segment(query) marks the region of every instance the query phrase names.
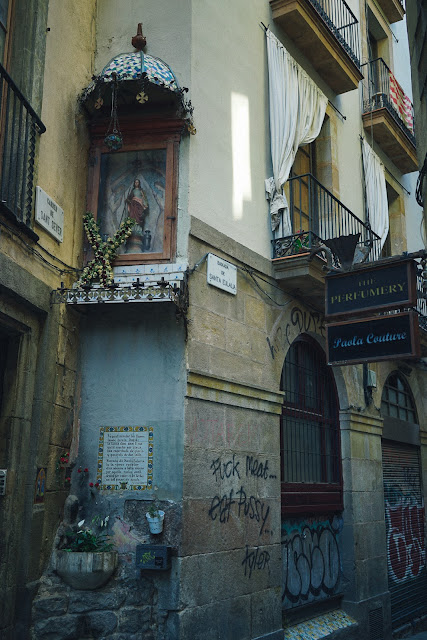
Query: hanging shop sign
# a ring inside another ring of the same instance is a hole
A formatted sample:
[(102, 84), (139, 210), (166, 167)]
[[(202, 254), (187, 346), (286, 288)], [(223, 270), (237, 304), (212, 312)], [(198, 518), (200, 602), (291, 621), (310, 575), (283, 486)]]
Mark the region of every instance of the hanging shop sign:
[(236, 296), (237, 290), (237, 268), (236, 266), (213, 254), (209, 253), (207, 261), (207, 283), (230, 293)]
[(327, 355), (328, 363), (332, 365), (344, 365), (402, 358), (419, 357), (420, 353), (418, 318), (415, 312), (410, 311), (384, 316), (367, 318), (345, 322), (327, 324)]
[(46, 192), (37, 185), (36, 189), (35, 220), (41, 226), (51, 235), (61, 243), (63, 240), (64, 214), (63, 210), (58, 204), (54, 202)]
[(325, 308), (327, 317), (349, 314), (354, 314), (369, 311), (373, 312), (412, 306), (416, 306), (416, 266), (414, 260), (405, 260), (386, 265), (375, 266), (367, 269), (361, 269), (342, 274), (333, 274), (326, 276), (326, 295)]

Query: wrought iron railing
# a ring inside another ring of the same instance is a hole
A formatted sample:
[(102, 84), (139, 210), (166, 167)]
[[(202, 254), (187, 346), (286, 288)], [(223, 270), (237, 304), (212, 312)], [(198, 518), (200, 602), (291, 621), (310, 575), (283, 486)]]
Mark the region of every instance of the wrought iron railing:
[[(380, 256), (381, 249), (378, 235), (371, 230), (369, 224), (362, 221), (346, 207), (330, 192), (324, 187), (310, 174), (290, 178), (288, 182), (289, 195), (288, 199), (289, 209), (289, 220), (280, 219), (279, 230), (292, 228), (292, 233), (283, 233), (283, 237), (273, 239), (273, 252), (275, 258), (299, 254), (312, 251), (324, 240), (354, 234), (360, 234), (359, 241), (356, 248), (355, 257), (356, 262), (377, 260)], [(287, 212), (283, 212), (282, 216), (287, 216)]]
[(359, 32), (359, 23), (352, 11), (344, 0), (308, 0), (315, 9), (330, 30), (338, 40), (357, 67), (360, 67)]
[(417, 275), (417, 309), (419, 316), (419, 323), (422, 328), (427, 332), (427, 282), (421, 275)]
[(414, 111), (413, 104), (405, 94), (382, 58), (378, 58), (362, 65), (364, 76), (362, 84), (363, 113), (369, 113), (380, 108), (386, 108), (401, 129), (415, 145), (414, 120)]
[(37, 135), (43, 133), (46, 129), (39, 117), (4, 68), (0, 65), (0, 197), (0, 209), (27, 227), (31, 227), (34, 189), (34, 169)]

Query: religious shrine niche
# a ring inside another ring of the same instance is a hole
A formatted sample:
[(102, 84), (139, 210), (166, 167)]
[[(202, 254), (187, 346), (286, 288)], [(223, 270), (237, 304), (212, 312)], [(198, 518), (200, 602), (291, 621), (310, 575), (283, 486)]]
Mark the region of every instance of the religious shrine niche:
[[(87, 209), (94, 216), (102, 242), (114, 237), (121, 225), (130, 218), (133, 222), (130, 233), (118, 249), (113, 263), (115, 266), (173, 261), (176, 252), (177, 214), (177, 186), (179, 145), (182, 134), (196, 132), (192, 119), (193, 108), (185, 96), (187, 89), (181, 87), (169, 66), (158, 58), (142, 52), (147, 43), (139, 23), (137, 35), (132, 38), (132, 44), (138, 51), (122, 54), (112, 59), (81, 95), (81, 104), (90, 118), (91, 147), (90, 152)], [(92, 249), (88, 246), (87, 261), (93, 258)]]

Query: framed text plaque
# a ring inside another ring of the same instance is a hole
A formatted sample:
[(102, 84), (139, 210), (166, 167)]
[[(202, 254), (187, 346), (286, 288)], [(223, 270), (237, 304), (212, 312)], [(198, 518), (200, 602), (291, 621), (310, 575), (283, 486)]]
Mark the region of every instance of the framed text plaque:
[(142, 426), (138, 427), (100, 427), (98, 458), (97, 481), (100, 485), (100, 489), (107, 490), (146, 490), (152, 488), (153, 480), (153, 427)]

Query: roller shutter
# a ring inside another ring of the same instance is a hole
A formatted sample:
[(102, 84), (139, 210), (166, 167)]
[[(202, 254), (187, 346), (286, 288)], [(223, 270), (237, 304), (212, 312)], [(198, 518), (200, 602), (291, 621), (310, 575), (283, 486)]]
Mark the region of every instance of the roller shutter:
[(424, 522), (425, 516), (421, 480), (419, 450), (417, 446), (383, 440), (383, 467), (388, 573), (388, 581), (391, 598), (392, 627), (396, 628), (408, 620), (427, 613), (427, 578)]

